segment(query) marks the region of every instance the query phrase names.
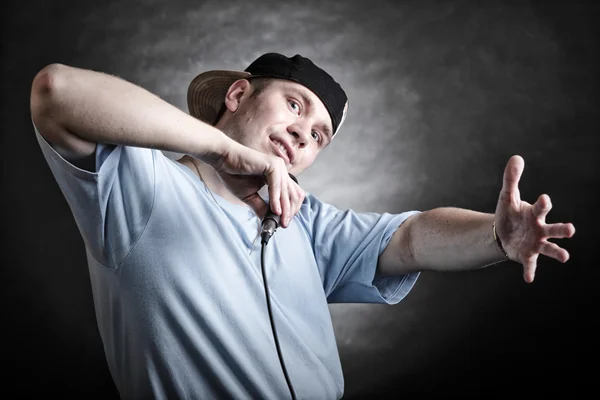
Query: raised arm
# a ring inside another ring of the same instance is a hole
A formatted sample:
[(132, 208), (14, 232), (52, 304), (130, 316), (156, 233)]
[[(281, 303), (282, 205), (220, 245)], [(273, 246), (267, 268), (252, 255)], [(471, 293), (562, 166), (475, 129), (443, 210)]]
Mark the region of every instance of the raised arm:
[[(533, 205), (521, 200), (518, 185), (524, 166), (524, 160), (519, 156), (513, 156), (508, 162), (504, 172), (503, 185), (494, 215), (456, 208), (438, 208), (415, 215), (406, 220), (395, 233), (386, 249), (378, 259), (378, 272), (385, 275), (403, 274), (408, 272), (429, 270), (438, 271), (450, 271), (478, 269), (508, 259), (521, 263), (524, 268), (523, 277), (526, 282), (533, 282), (539, 254), (544, 255), (565, 263), (569, 258), (568, 252), (547, 239), (556, 238), (571, 238), (576, 231), (572, 223), (546, 224), (545, 219), (551, 208), (550, 198), (546, 194), (541, 195)], [(495, 239), (493, 229), (494, 221), (496, 225), (496, 233), (507, 255), (503, 251)]]
[[(249, 204), (261, 216), (268, 207), (256, 192), (266, 183), (269, 188), (270, 208), (285, 221), (297, 213), (304, 197), (303, 191), (288, 175), (287, 169), (282, 159), (273, 155), (267, 155), (236, 142), (220, 130), (193, 117), (141, 87), (117, 77), (105, 73), (59, 64), (50, 64), (37, 73), (32, 83), (30, 103), (32, 119), (41, 134), (62, 157), (81, 168), (93, 170), (96, 144), (101, 143), (151, 148), (191, 155), (213, 166), (225, 181), (235, 183), (241, 175), (245, 182), (251, 175), (253, 184), (245, 186), (246, 192), (233, 191), (236, 195)], [(286, 228), (288, 223), (281, 223)]]
[(33, 121), (47, 141), (67, 160), (77, 165), (95, 152), (96, 143), (119, 144), (158, 149), (193, 155), (199, 158), (208, 160), (222, 153), (233, 141), (216, 128), (204, 123), (163, 100), (141, 87), (109, 74), (58, 64), (51, 64), (39, 71), (33, 80), (31, 92), (31, 112)]

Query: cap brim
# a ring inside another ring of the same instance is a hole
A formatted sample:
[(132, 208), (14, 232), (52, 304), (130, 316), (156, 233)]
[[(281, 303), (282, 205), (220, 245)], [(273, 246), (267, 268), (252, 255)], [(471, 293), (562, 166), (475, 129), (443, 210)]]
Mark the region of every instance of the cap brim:
[(201, 73), (193, 79), (188, 88), (187, 98), (188, 108), (191, 115), (211, 125), (216, 125), (218, 115), (224, 103), (225, 96), (232, 83), (239, 79), (246, 79), (250, 77), (251, 73), (240, 71), (215, 70)]

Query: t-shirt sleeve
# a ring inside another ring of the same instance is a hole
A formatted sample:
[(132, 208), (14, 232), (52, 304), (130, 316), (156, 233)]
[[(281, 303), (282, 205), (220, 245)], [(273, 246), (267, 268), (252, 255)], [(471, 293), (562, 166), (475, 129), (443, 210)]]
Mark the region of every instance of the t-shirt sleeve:
[(36, 137), (46, 161), (54, 177), (72, 212), (73, 216), (88, 252), (97, 262), (109, 268), (117, 268), (140, 237), (149, 219), (153, 207), (155, 183), (155, 158), (163, 154), (158, 150), (135, 147), (97, 144), (95, 155), (95, 171), (88, 171), (77, 167), (62, 157), (39, 132), (37, 126), (33, 124)]
[(390, 241), (393, 234), (405, 220), (420, 211), (409, 211), (399, 214), (357, 213), (351, 210), (340, 210), (329, 204), (323, 203), (311, 194), (307, 194), (301, 210), (298, 214), (311, 240), (317, 264), (323, 280), (325, 292), (329, 303), (380, 303), (395, 304), (402, 300), (411, 290), (419, 276), (419, 272), (395, 276), (376, 276), (378, 258)]

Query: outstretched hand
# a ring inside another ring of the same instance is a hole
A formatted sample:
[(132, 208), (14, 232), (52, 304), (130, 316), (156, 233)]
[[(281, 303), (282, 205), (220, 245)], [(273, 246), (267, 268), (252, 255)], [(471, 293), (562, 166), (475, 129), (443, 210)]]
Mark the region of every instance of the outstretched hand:
[(496, 231), (510, 259), (523, 265), (523, 277), (526, 282), (530, 283), (534, 280), (538, 257), (542, 254), (564, 263), (569, 259), (570, 255), (565, 249), (548, 240), (554, 238), (569, 238), (574, 235), (575, 229), (573, 223), (557, 223), (547, 224), (545, 219), (552, 207), (550, 197), (545, 194), (540, 195), (533, 205), (521, 199), (518, 184), (524, 168), (524, 161), (522, 157), (514, 155), (510, 158), (505, 168), (502, 189), (500, 193), (495, 213), (496, 223)]

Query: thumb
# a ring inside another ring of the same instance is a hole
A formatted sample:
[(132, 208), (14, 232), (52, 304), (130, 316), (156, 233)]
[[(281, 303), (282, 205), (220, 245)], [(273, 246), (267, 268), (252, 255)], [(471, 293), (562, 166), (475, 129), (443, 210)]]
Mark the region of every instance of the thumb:
[(519, 181), (523, 172), (524, 168), (524, 161), (522, 157), (517, 155), (513, 155), (509, 160), (505, 168), (503, 179), (503, 191), (510, 196), (511, 200), (520, 200), (520, 196), (518, 187)]

